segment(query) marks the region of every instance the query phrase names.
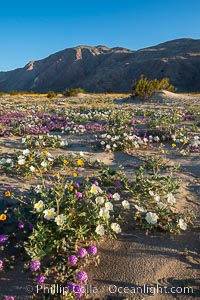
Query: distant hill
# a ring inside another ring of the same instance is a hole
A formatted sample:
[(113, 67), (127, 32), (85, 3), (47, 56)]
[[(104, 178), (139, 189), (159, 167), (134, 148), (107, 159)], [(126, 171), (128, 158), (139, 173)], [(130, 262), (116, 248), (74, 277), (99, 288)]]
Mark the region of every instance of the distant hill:
[(111, 48), (104, 46), (98, 46), (94, 47), (88, 46), (80, 46), (66, 49), (51, 55), (45, 59), (29, 62), (25, 67), (6, 72), (0, 72), (0, 91), (9, 91), (16, 90), (25, 91), (46, 92), (49, 90), (62, 91), (68, 88), (81, 87), (90, 92), (130, 92), (132, 83), (134, 79), (138, 79), (142, 73), (150, 79), (157, 78), (169, 77), (171, 81), (180, 92), (200, 92), (200, 39), (196, 40), (187, 38), (170, 41), (154, 46), (135, 51), (119, 47)]

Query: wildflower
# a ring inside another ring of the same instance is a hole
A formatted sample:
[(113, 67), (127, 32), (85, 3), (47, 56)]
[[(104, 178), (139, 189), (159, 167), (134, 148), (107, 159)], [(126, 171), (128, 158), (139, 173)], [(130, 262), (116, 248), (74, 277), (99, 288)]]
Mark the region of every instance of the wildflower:
[(27, 149), (22, 152), (24, 156), (26, 156), (30, 154), (30, 150), (28, 149)]
[(10, 191), (7, 191), (3, 194), (7, 197), (9, 197), (11, 195)]
[(87, 177), (84, 179), (88, 182), (89, 181), (89, 177)]
[(70, 265), (76, 265), (77, 261), (78, 261), (78, 257), (74, 255), (70, 255), (72, 256), (69, 256), (68, 261)]
[(75, 283), (73, 282), (69, 282), (67, 285), (68, 290), (70, 291), (74, 291), (75, 285)]
[(35, 167), (31, 165), (30, 167), (30, 171), (33, 172), (35, 171)]
[(23, 221), (20, 221), (18, 224), (18, 228), (21, 229), (23, 229), (25, 225)]
[(73, 289), (75, 296), (77, 299), (82, 298), (82, 297), (84, 294), (85, 290), (84, 286), (80, 285), (75, 285), (73, 288)]
[(77, 177), (78, 175), (75, 171), (72, 175), (73, 177)]
[(120, 195), (118, 193), (114, 193), (113, 195), (113, 199), (116, 200), (120, 200)]
[(92, 184), (90, 191), (91, 193), (95, 195), (102, 192), (102, 191), (99, 187), (94, 184)]
[(45, 168), (48, 166), (47, 162), (43, 161), (42, 160), (41, 165), (44, 169)]
[(49, 209), (47, 209), (43, 211), (44, 215), (44, 218), (48, 220), (53, 219), (55, 215), (55, 209), (53, 208)]
[(2, 234), (0, 236), (0, 244), (6, 242), (8, 238), (8, 235)]
[(6, 296), (4, 300), (15, 300), (14, 296)]
[(172, 205), (176, 203), (176, 200), (172, 193), (168, 193), (166, 197), (167, 197), (167, 202)]
[(156, 224), (159, 217), (158, 216), (156, 213), (148, 212), (146, 215), (145, 220), (146, 218), (147, 223), (152, 224)]
[(69, 190), (72, 191), (73, 191), (74, 187), (71, 185), (70, 187), (69, 185)]
[(105, 230), (103, 225), (98, 225), (96, 228), (95, 232), (99, 235), (102, 236), (105, 234)]
[(176, 144), (174, 142), (172, 145), (172, 148), (176, 147)]
[(40, 260), (35, 260), (31, 262), (29, 266), (31, 271), (34, 272), (35, 272), (40, 269), (41, 264)]
[(33, 161), (33, 158), (31, 157), (29, 157), (29, 161)]
[[(62, 213), (61, 215), (56, 216), (55, 221), (58, 226), (59, 226), (63, 225), (65, 220), (66, 220), (66, 215), (65, 217)], [(53, 210), (55, 209), (51, 209), (54, 214), (54, 211)]]
[(178, 227), (179, 225), (180, 229), (185, 230), (187, 229), (187, 223), (183, 220), (185, 219), (180, 218), (178, 223)]
[(119, 224), (117, 223), (113, 223), (111, 224), (111, 228), (116, 234), (117, 232), (117, 234), (121, 232), (121, 229)]
[(41, 212), (43, 210), (44, 204), (42, 200), (38, 201), (40, 202), (35, 203), (34, 208), (35, 208), (37, 212)]
[(76, 195), (77, 198), (82, 198), (82, 193), (81, 192), (77, 192)]
[(83, 165), (83, 160), (82, 159), (78, 159), (77, 164), (78, 166), (82, 167)]
[(110, 217), (109, 210), (104, 207), (105, 208), (101, 208), (99, 212), (99, 216), (103, 218), (104, 219), (108, 219)]
[(101, 196), (98, 197), (97, 196), (95, 200), (96, 204), (100, 204), (100, 205), (104, 203), (105, 199)]
[(20, 165), (24, 165), (26, 161), (25, 160), (24, 158), (20, 157), (18, 160), (18, 164)]
[(127, 200), (123, 200), (122, 203), (123, 208), (126, 209), (130, 209), (130, 204)]
[(66, 164), (67, 164), (68, 161), (65, 159), (63, 159), (63, 163)]
[(84, 258), (87, 254), (87, 250), (84, 248), (80, 248), (77, 253), (80, 258)]
[(115, 186), (119, 187), (121, 185), (120, 181), (116, 181), (115, 184)]
[(76, 275), (77, 280), (80, 282), (82, 282), (86, 283), (88, 280), (88, 276), (86, 272), (84, 271), (79, 271)]
[(44, 283), (44, 282), (46, 278), (47, 277), (43, 275), (39, 275), (36, 279), (35, 281), (38, 283)]
[(0, 258), (0, 271), (3, 267), (3, 262)]
[(97, 247), (93, 245), (91, 245), (87, 248), (87, 252), (92, 255), (96, 255), (97, 253)]
[(113, 209), (113, 204), (111, 202), (107, 202), (105, 203), (105, 207), (108, 211), (112, 211)]
[(1, 214), (0, 217), (0, 221), (5, 221), (7, 218), (8, 217), (4, 214)]

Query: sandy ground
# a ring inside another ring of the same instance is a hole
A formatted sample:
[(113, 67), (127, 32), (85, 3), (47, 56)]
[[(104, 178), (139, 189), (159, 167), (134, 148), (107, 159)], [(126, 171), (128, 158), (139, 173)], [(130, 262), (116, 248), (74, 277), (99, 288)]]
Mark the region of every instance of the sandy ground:
[[(171, 150), (168, 157), (171, 165), (180, 162), (181, 168), (176, 174), (178, 178), (182, 180), (182, 184), (177, 196), (177, 200), (178, 208), (182, 209), (191, 208), (196, 212), (197, 218), (194, 225), (185, 232), (178, 236), (169, 236), (165, 234), (152, 235), (146, 236), (144, 232), (135, 228), (131, 223), (116, 240), (106, 240), (99, 243), (99, 253), (101, 260), (100, 265), (96, 268), (92, 266), (88, 268), (90, 281), (88, 287), (87, 299), (136, 299), (140, 300), (145, 299), (160, 300), (181, 299), (185, 300), (200, 299), (200, 227), (199, 210), (200, 188), (200, 159), (198, 154), (194, 154), (187, 158), (179, 156)], [(65, 152), (76, 151), (84, 151), (92, 160), (97, 158), (101, 160), (108, 166), (116, 168), (123, 163), (127, 175), (131, 178), (144, 156), (144, 151), (140, 151), (131, 155), (122, 152), (110, 153), (99, 152), (97, 153), (92, 151), (87, 141), (87, 137), (83, 138), (72, 138), (72, 147)], [(15, 295), (17, 300), (36, 299), (40, 297), (32, 298), (30, 291), (36, 291), (36, 288), (26, 274), (21, 272), (23, 268), (23, 261), (19, 261), (15, 269), (1, 274), (0, 285), (0, 299), (4, 299), (5, 295)], [(0, 190), (4, 190), (4, 185), (12, 185), (21, 190), (26, 190), (29, 186), (30, 182), (18, 177), (7, 177), (1, 173), (0, 184)], [(3, 153), (12, 152), (14, 148), (19, 148), (19, 138), (9, 138), (5, 139), (1, 138), (2, 145), (1, 149)], [(156, 290), (155, 295), (151, 294), (153, 287), (156, 289), (158, 284), (160, 288), (158, 294)], [(190, 292), (188, 295), (188, 290), (184, 291), (185, 287), (190, 287)], [(163, 99), (163, 103), (167, 103), (166, 96)], [(163, 292), (167, 286), (167, 293)]]

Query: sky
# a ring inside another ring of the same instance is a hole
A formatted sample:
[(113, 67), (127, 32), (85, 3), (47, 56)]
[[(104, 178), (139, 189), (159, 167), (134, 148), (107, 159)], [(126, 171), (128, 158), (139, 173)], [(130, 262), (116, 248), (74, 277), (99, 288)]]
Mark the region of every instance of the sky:
[(181, 38), (189, 38), (200, 39), (200, 0), (81, 0), (56, 0), (52, 1), (40, 0), (2, 0), (0, 6), (0, 71), (5, 71), (17, 68), (22, 67), (32, 60), (39, 60), (61, 50), (79, 45), (88, 45), (92, 46), (103, 45), (110, 47), (114, 47), (118, 46), (136, 50), (161, 43), (169, 40)]

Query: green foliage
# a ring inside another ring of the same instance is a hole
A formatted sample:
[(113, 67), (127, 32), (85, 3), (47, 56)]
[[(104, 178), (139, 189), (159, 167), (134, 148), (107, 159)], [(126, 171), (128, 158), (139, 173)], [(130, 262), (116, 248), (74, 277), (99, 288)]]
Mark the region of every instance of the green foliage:
[(134, 96), (138, 96), (142, 98), (147, 99), (152, 96), (155, 92), (161, 90), (165, 90), (173, 92), (175, 91), (175, 87), (169, 82), (169, 78), (164, 78), (161, 80), (160, 81), (156, 79), (150, 80), (149, 80), (144, 76), (142, 75), (138, 81), (134, 84), (133, 89), (133, 94)]
[(80, 93), (85, 93), (85, 90), (79, 87), (78, 88), (68, 89), (66, 89), (63, 93), (64, 96), (66, 97), (70, 97), (75, 96)]
[(55, 97), (56, 97), (57, 94), (53, 91), (48, 91), (47, 96), (47, 98), (51, 99)]

